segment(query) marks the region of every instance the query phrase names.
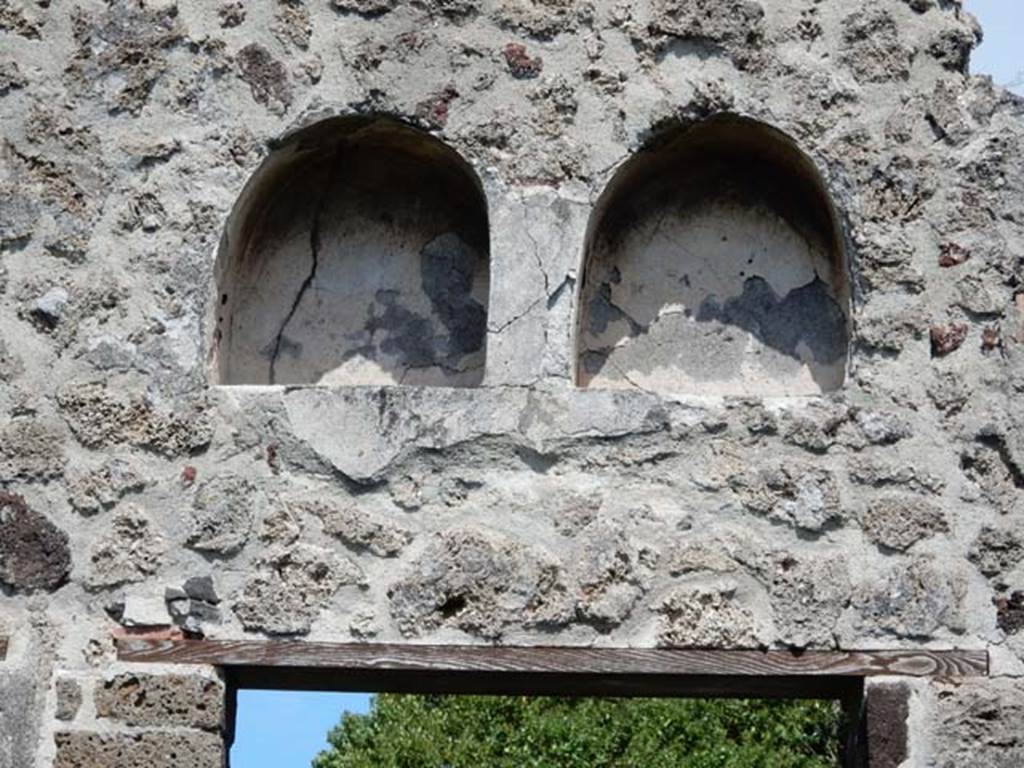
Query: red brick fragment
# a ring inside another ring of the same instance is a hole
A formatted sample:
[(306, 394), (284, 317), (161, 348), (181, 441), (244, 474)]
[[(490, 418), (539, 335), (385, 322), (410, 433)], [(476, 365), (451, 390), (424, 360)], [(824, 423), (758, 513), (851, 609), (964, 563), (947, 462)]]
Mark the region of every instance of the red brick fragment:
[(930, 332), (932, 357), (938, 357), (946, 355), (958, 349), (966, 339), (969, 327), (965, 324), (952, 323), (944, 326), (931, 326)]
[(998, 326), (987, 326), (982, 333), (982, 349), (988, 351), (993, 350), (999, 347), (1001, 342), (1000, 330)]
[(535, 78), (541, 73), (543, 66), (543, 61), (541, 57), (530, 57), (527, 52), (526, 46), (519, 43), (508, 43), (503, 51), (509, 69), (513, 77), (522, 79)]
[(432, 127), (444, 127), (448, 120), (450, 105), (459, 95), (454, 86), (449, 84), (444, 89), (433, 94), (417, 105), (416, 112), (417, 117)]
[(947, 268), (957, 266), (964, 263), (970, 258), (971, 254), (967, 249), (957, 243), (949, 242), (941, 243), (940, 249), (939, 262), (940, 267)]
[(181, 475), (183, 486), (188, 487), (194, 484), (197, 476), (197, 470), (194, 466), (188, 465), (184, 467)]

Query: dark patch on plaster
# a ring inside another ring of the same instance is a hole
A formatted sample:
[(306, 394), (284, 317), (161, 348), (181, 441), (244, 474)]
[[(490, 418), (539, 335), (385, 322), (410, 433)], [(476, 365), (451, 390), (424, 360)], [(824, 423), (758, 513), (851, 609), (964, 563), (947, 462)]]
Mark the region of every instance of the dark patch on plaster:
[(442, 329), (438, 328), (434, 320), (416, 313), (404, 305), (400, 290), (380, 289), (368, 309), (368, 316), (363, 330), (370, 335), (370, 342), (346, 353), (345, 361), (359, 355), (375, 360), (380, 354), (395, 357), (406, 370), (438, 367), (448, 372), (461, 372), (463, 358), (483, 349), (486, 331), (486, 308), (472, 296), (475, 271), (478, 267), (479, 259), (475, 251), (454, 233), (446, 233), (428, 242), (420, 251), (421, 286)]
[(647, 327), (643, 326), (612, 301), (612, 286), (621, 282), (621, 273), (617, 267), (612, 267), (608, 272), (607, 279), (599, 285), (588, 305), (588, 323), (589, 331), (596, 336), (605, 332), (610, 324), (624, 319), (629, 325), (631, 336), (637, 336), (647, 331)]
[[(436, 364), (437, 357), (434, 339), (435, 335), (433, 322), (413, 312), (400, 303), (400, 291), (383, 289), (376, 292), (375, 303), (369, 307), (370, 316), (364, 328), (373, 339), (380, 332), (384, 337), (378, 348), (384, 354), (398, 358), (405, 367), (422, 368)], [(369, 357), (375, 357), (373, 345), (353, 351), (347, 358), (357, 354), (370, 352)], [(384, 311), (378, 312), (379, 307)]]
[(472, 295), (473, 281), (478, 259), (475, 253), (463, 240), (453, 233), (446, 233), (427, 243), (421, 251), (421, 284), (430, 301), (435, 313), (449, 333), (447, 359), (448, 363), (457, 362), (461, 357), (478, 351), (483, 347), (486, 331), (486, 310)]
[(697, 322), (716, 322), (741, 328), (751, 334), (764, 345), (795, 359), (801, 360), (798, 349), (802, 344), (810, 351), (816, 363), (833, 364), (844, 356), (846, 347), (845, 316), (839, 304), (831, 297), (828, 285), (816, 275), (812, 281), (789, 292), (781, 301), (767, 281), (756, 275), (745, 280), (742, 293), (720, 304), (716, 297), (710, 296), (703, 301), (696, 315)]
[[(649, 325), (641, 324), (612, 302), (612, 277), (601, 284), (588, 304), (588, 331), (595, 336), (603, 334), (612, 323), (622, 320), (629, 324), (628, 336), (633, 339), (654, 332), (655, 327), (666, 322), (675, 324), (671, 330), (661, 329), (660, 356), (647, 362), (680, 366), (691, 377), (706, 380), (725, 380), (738, 376), (746, 350), (745, 335), (750, 334), (762, 345), (801, 362), (800, 350), (807, 348), (816, 364), (832, 364), (842, 359), (846, 351), (846, 318), (839, 304), (832, 298), (828, 286), (819, 277), (779, 298), (763, 278), (755, 276), (745, 279), (742, 294), (727, 299), (723, 304), (714, 295), (705, 298), (695, 315), (688, 309), (681, 313), (687, 320), (682, 322), (673, 314), (660, 315)], [(600, 373), (617, 347), (613, 345), (583, 350), (580, 359), (582, 369), (588, 376)], [(633, 358), (627, 364), (631, 368), (643, 367), (643, 362)]]
[(1010, 636), (1024, 630), (1024, 592), (1016, 591), (1007, 597), (999, 597), (992, 600), (997, 610), (997, 626)]

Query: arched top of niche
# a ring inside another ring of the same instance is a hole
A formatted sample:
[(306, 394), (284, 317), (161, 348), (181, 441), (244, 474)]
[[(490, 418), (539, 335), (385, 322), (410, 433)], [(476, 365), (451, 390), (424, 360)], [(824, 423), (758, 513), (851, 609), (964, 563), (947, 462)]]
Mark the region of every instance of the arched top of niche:
[(483, 376), (489, 284), (489, 241), (487, 204), (479, 178), (460, 154), (431, 134), (389, 117), (330, 117), (284, 137), (250, 179), (231, 213), (218, 258), (213, 377), (220, 384), (478, 385)]
[(582, 387), (637, 388), (679, 394), (756, 396), (811, 395), (840, 388), (844, 379), (847, 359), (850, 292), (842, 232), (834, 205), (815, 163), (785, 133), (765, 124), (735, 115), (722, 115), (662, 132), (620, 168), (600, 197), (591, 218), (586, 239), (577, 328), (577, 383)]

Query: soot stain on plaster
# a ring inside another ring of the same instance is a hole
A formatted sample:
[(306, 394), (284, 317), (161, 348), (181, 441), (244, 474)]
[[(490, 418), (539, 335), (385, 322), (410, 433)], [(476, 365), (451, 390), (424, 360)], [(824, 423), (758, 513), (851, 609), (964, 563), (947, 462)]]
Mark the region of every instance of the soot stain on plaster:
[(605, 332), (610, 324), (624, 319), (629, 324), (631, 337), (644, 333), (648, 330), (639, 323), (620, 307), (612, 301), (612, 286), (621, 283), (621, 273), (618, 267), (613, 266), (609, 272), (608, 280), (600, 284), (588, 306), (588, 323), (590, 332), (595, 335), (599, 335)]
[(363, 331), (369, 335), (370, 341), (345, 354), (343, 361), (359, 356), (376, 360), (382, 355), (396, 358), (404, 369), (440, 368), (449, 373), (457, 373), (467, 369), (461, 364), (464, 358), (483, 349), (486, 330), (486, 308), (472, 296), (474, 277), (479, 261), (477, 253), (457, 234), (449, 232), (430, 240), (420, 251), (420, 274), (421, 286), (443, 331), (439, 331), (433, 319), (414, 312), (403, 304), (401, 291), (394, 289), (381, 289), (376, 292), (373, 303), (368, 306), (368, 315)]
[(763, 277), (754, 276), (746, 278), (741, 295), (731, 297), (722, 304), (715, 296), (709, 296), (703, 301), (696, 315), (697, 322), (715, 322), (740, 328), (748, 332), (762, 344), (797, 360), (801, 359), (799, 352), (801, 345), (806, 346), (817, 363), (832, 364), (845, 355), (845, 316), (841, 308), (831, 295), (828, 286), (816, 275), (812, 281), (789, 292), (781, 300)]
[[(846, 316), (826, 283), (816, 274), (813, 280), (779, 297), (764, 278), (752, 275), (744, 281), (742, 292), (721, 302), (714, 294), (705, 298), (695, 314), (687, 308), (682, 314), (702, 324), (715, 324), (717, 329), (690, 340), (696, 352), (706, 351), (713, 334), (713, 344), (727, 344), (736, 338), (727, 333), (728, 328), (737, 328), (751, 335), (762, 345), (801, 362), (801, 349), (808, 349), (815, 363), (825, 365), (834, 364), (846, 354)], [(628, 338), (633, 338), (650, 333), (658, 321), (644, 326), (612, 301), (612, 285), (622, 281), (619, 270), (612, 267), (608, 280), (600, 284), (588, 306), (588, 331), (596, 337), (605, 332), (612, 323), (624, 320), (629, 326)], [(723, 379), (737, 375), (741, 359), (726, 354), (702, 357), (700, 368), (686, 372), (698, 378)], [(596, 376), (608, 362), (614, 350), (613, 346), (585, 350), (580, 360), (586, 373)], [(679, 339), (681, 346), (688, 344), (686, 339)]]
[(453, 233), (446, 233), (427, 243), (421, 251), (421, 284), (437, 316), (448, 331), (449, 362), (454, 354), (456, 359), (478, 351), (483, 347), (486, 330), (486, 310), (472, 295), (473, 281), (477, 258), (475, 253), (463, 240)]

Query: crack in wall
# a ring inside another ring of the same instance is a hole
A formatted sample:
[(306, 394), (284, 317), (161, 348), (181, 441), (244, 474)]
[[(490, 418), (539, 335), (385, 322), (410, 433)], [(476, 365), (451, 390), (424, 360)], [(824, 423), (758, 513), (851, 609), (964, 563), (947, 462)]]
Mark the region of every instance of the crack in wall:
[[(319, 264), (320, 236), (320, 220), (336, 178), (336, 167), (325, 181), (322, 193), (313, 212), (309, 239), (311, 259), (311, 268), (296, 294), (295, 298), (276, 335), (271, 350), (269, 368), (269, 384), (273, 386), (276, 382), (276, 364), (282, 349), (286, 330), (294, 317), (303, 299), (315, 280)], [(334, 163), (338, 162), (335, 156)]]

